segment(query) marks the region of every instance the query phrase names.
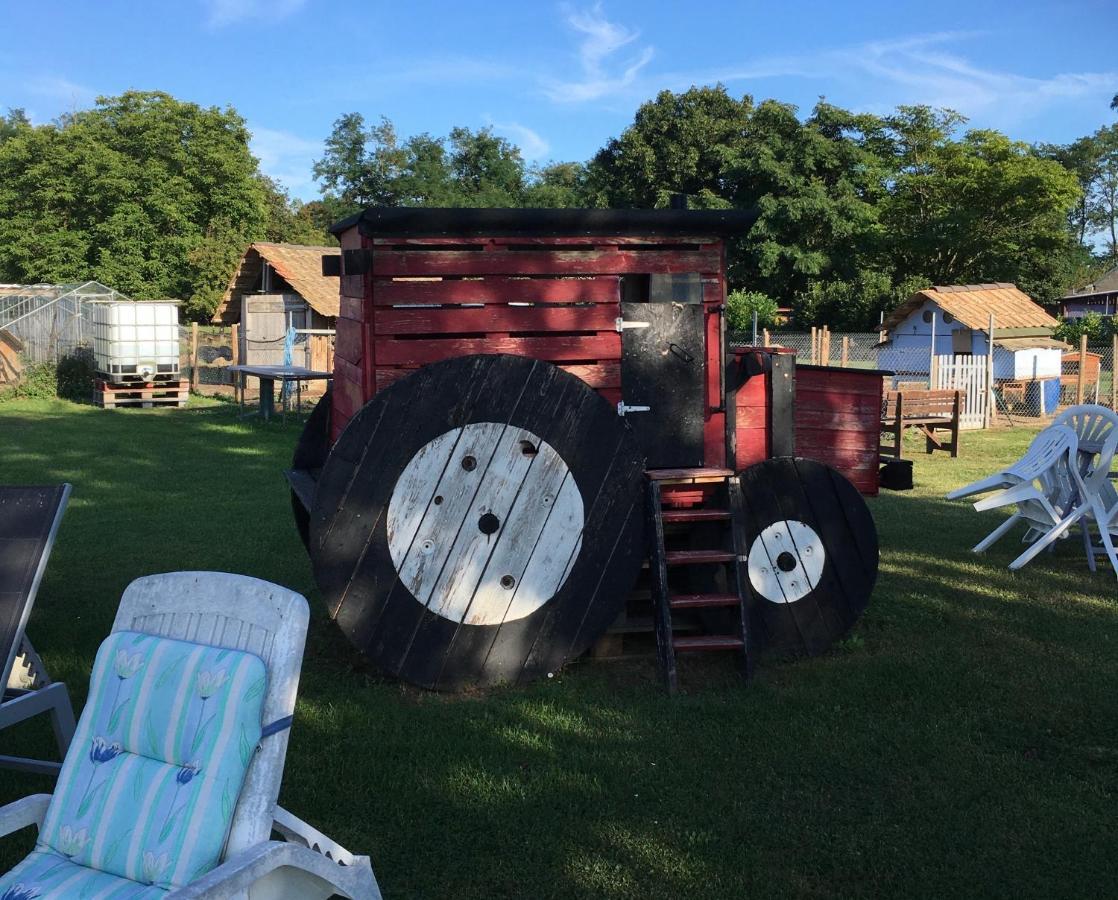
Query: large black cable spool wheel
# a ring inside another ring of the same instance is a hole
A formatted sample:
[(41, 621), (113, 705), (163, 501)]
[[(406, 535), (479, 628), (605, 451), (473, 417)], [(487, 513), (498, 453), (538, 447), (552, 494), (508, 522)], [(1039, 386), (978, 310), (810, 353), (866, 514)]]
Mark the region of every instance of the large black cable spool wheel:
[(558, 670), (566, 660), (582, 653), (618, 617), (643, 559), (643, 455), (615, 408), (576, 377), (548, 363), (516, 356), (478, 355), (427, 365), (379, 393), (349, 422), (330, 453), (319, 479), (310, 524), (310, 552), (315, 576), (330, 611), (352, 643), (389, 674), (423, 687), (446, 690), (531, 679)]
[(876, 527), (864, 498), (842, 474), (817, 461), (783, 456), (756, 464), (739, 473), (741, 507), (738, 518), (744, 529), (738, 579), (747, 598), (754, 638), (762, 647), (783, 655), (817, 655), (831, 647), (847, 633), (867, 607), (877, 576), (879, 554)]
[[(291, 468), (298, 472), (306, 472), (317, 481), (330, 451), (331, 391), (327, 389), (308, 417), (305, 423), (293, 455)], [(293, 488), (291, 494), (292, 509), (296, 527), (305, 548), (309, 549), (309, 533), (310, 513)]]

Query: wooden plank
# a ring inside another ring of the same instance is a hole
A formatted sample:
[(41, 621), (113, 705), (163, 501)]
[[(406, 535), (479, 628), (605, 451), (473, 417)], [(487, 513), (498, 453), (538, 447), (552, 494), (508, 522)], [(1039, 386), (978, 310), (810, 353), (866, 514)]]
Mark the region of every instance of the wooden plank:
[(351, 319), (355, 321), (363, 321), (365, 317), (366, 302), (364, 298), (358, 298), (343, 296), (340, 299), (340, 310), (339, 317), (344, 318)]
[(618, 311), (610, 305), (595, 305), (579, 307), (559, 306), (527, 306), (489, 305), (481, 307), (449, 307), (417, 309), (390, 308), (378, 310), (375, 317), (375, 334), (381, 335), (425, 334), (435, 336), (451, 333), (522, 332), (540, 332), (604, 331), (614, 329)]
[(597, 389), (606, 388), (621, 389), (621, 367), (619, 362), (603, 362), (592, 364), (583, 364), (579, 363), (560, 365), (563, 370), (578, 377), (591, 387)]
[(405, 237), (379, 236), (372, 238), (372, 245), (379, 248), (388, 247), (415, 247), (476, 246), (481, 248), (514, 246), (519, 247), (589, 247), (604, 248), (616, 246), (660, 249), (664, 247), (717, 247), (720, 243), (707, 236), (646, 235), (636, 236), (610, 235), (554, 236), (531, 236), (521, 235), (480, 237), (460, 235), (458, 236)]
[(490, 252), (455, 251), (437, 252), (410, 252), (378, 249), (374, 252), (373, 269), (379, 276), (476, 275), (541, 275), (691, 273), (711, 274), (719, 272), (719, 256), (716, 250), (682, 251), (647, 250), (522, 252), (496, 249)]
[(798, 366), (796, 370), (797, 388), (797, 397), (803, 390), (831, 394), (863, 396), (873, 396), (881, 393), (881, 378), (879, 374), (859, 373), (858, 370), (848, 369), (837, 372), (830, 370), (826, 371)]
[(576, 278), (505, 278), (501, 277), (414, 281), (398, 281), (382, 278), (373, 281), (373, 302), (377, 307), (407, 304), (481, 303), (486, 304), (505, 304), (514, 302), (543, 303), (618, 304), (620, 300), (619, 281), (616, 275), (598, 277)]
[(379, 337), (375, 343), (375, 354), (380, 366), (420, 366), (430, 363), (473, 354), (505, 354), (529, 357), (546, 361), (587, 360), (599, 361), (619, 359), (621, 354), (621, 335), (614, 332), (582, 336), (519, 337), (502, 334), (476, 338), (455, 338), (420, 340), (404, 340)]
[(363, 323), (346, 318), (337, 318), (336, 323), (336, 328), (334, 352), (336, 356), (355, 366), (361, 366), (364, 352), (363, 341), (364, 327)]

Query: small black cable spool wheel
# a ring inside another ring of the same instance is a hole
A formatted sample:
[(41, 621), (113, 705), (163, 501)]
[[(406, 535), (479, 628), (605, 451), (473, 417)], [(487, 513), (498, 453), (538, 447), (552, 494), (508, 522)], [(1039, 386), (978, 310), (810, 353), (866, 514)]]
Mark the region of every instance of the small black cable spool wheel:
[(567, 659), (581, 654), (618, 617), (643, 559), (643, 456), (629, 428), (613, 406), (576, 377), (548, 363), (516, 356), (478, 354), (427, 365), (374, 396), (347, 425), (322, 468), (311, 516), (309, 550), (317, 583), (333, 616), (349, 639), (386, 673), (427, 688), (453, 691), (476, 685), (523, 681), (557, 671)]
[(735, 511), (744, 531), (739, 540), (739, 583), (746, 594), (754, 640), (766, 650), (783, 655), (818, 655), (832, 646), (848, 632), (867, 607), (877, 576), (879, 554), (876, 527), (864, 498), (843, 475), (820, 462), (783, 456), (756, 464), (739, 473), (741, 509)]
[[(294, 451), (291, 468), (297, 471), (306, 472), (317, 481), (330, 451), (331, 390), (327, 389), (307, 418)], [(310, 514), (293, 488), (291, 494), (292, 509), (296, 527), (305, 548), (309, 549), (309, 532)]]

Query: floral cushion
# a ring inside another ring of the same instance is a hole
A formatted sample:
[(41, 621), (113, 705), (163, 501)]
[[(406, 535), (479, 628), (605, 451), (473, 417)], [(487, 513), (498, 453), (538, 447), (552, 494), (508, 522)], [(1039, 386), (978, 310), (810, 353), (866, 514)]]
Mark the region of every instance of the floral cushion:
[(101, 645), (94, 665), (89, 696), (60, 776), (35, 849), (60, 855), (75, 864), (168, 890), (188, 883), (218, 865), (244, 779), (259, 739), (267, 670), (263, 661), (253, 654), (132, 632), (116, 632)]
[(0, 877), (0, 900), (36, 900), (53, 897), (80, 900), (96, 898), (101, 900), (156, 900), (168, 894), (163, 888), (140, 884), (121, 877), (81, 866), (52, 851), (34, 851), (5, 876)]

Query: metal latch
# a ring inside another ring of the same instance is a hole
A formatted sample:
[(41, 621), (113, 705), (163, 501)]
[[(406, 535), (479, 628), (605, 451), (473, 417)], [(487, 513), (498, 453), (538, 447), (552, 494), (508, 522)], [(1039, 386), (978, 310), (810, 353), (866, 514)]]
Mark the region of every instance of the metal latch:
[(624, 416), (628, 413), (633, 412), (648, 412), (652, 409), (650, 406), (642, 405), (628, 405), (623, 402), (625, 401), (619, 401), (617, 405), (617, 411), (619, 416)]
[(632, 321), (627, 321), (620, 317), (615, 319), (615, 328), (619, 333), (626, 329), (646, 328), (650, 326), (650, 322)]

